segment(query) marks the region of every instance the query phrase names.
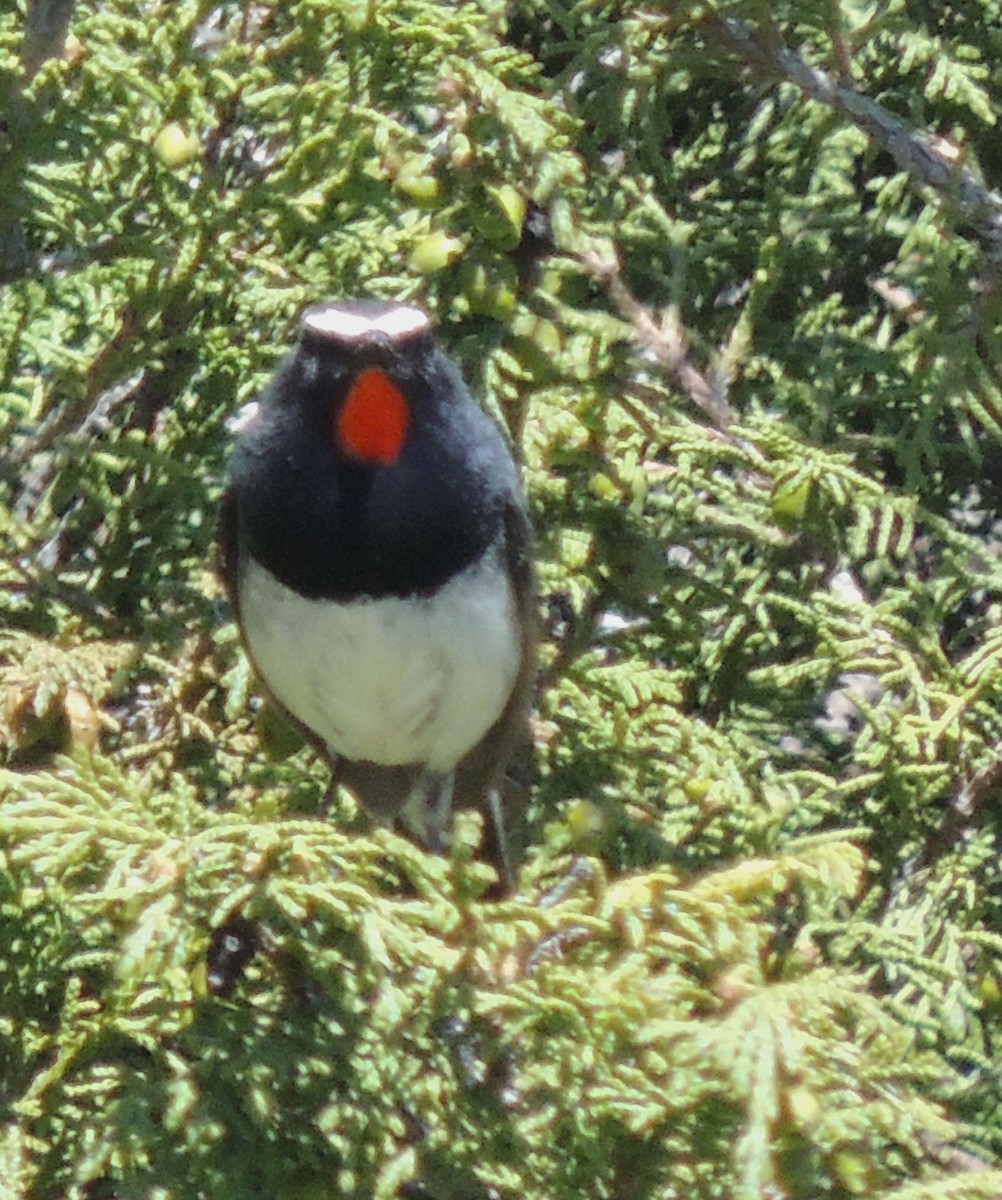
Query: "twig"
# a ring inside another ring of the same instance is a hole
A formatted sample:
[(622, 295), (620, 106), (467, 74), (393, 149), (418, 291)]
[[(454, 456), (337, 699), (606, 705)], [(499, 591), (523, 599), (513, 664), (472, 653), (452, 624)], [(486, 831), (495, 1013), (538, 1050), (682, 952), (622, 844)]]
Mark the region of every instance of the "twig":
[(958, 843), (976, 824), (978, 818), (988, 801), (997, 798), (1002, 779), (1002, 757), (997, 757), (985, 765), (972, 777), (959, 785), (951, 799), (950, 806), (940, 825), (927, 838), (920, 861), (921, 866), (929, 866)]
[(641, 344), (679, 385), (693, 403), (720, 429), (726, 429), (733, 420), (733, 414), (726, 400), (722, 386), (714, 384), (709, 377), (698, 369), (691, 360), (685, 330), (676, 313), (670, 312), (660, 324), (651, 311), (632, 294), (623, 280), (620, 265), (615, 256), (604, 257), (593, 253), (582, 256), (582, 264), (597, 281), (604, 286), (610, 298), (622, 317), (633, 327)]
[(916, 180), (936, 191), (954, 204), (982, 241), (986, 243), (993, 259), (1002, 256), (1002, 195), (983, 186), (972, 171), (939, 151), (933, 137), (911, 131), (881, 106), (844, 83), (837, 82), (826, 72), (809, 64), (794, 51), (785, 46), (764, 39), (746, 23), (732, 18), (720, 18), (711, 23), (723, 39), (751, 65), (764, 73), (790, 81), (810, 98), (845, 115), (887, 152)]
[[(958, 1173), (980, 1172), (993, 1169), (991, 1164), (976, 1155), (945, 1142), (940, 1138), (928, 1131), (919, 1131), (918, 1138), (924, 1149), (944, 1167)], [(1002, 1191), (994, 1193), (998, 1200), (1002, 1200)]]

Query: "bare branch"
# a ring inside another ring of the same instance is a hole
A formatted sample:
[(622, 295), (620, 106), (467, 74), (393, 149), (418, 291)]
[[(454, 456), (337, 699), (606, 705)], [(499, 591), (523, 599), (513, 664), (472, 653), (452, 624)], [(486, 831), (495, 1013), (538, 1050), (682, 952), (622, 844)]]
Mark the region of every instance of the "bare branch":
[(679, 385), (694, 405), (706, 415), (717, 428), (726, 429), (733, 419), (733, 414), (728, 404), (720, 380), (716, 384), (692, 363), (684, 328), (676, 314), (671, 313), (659, 324), (654, 314), (632, 294), (623, 279), (618, 261), (613, 256), (605, 257), (592, 254), (582, 257), (583, 264), (596, 280), (605, 286), (610, 298), (622, 317), (632, 326), (641, 344)]
[(995, 257), (1002, 257), (1002, 195), (983, 186), (972, 171), (941, 152), (933, 136), (911, 131), (889, 112), (845, 83), (836, 82), (829, 74), (809, 64), (793, 50), (763, 38), (744, 22), (729, 18), (721, 18), (714, 22), (714, 27), (726, 42), (752, 66), (766, 74), (790, 81), (810, 98), (845, 115), (887, 152), (917, 181), (931, 188), (955, 206)]

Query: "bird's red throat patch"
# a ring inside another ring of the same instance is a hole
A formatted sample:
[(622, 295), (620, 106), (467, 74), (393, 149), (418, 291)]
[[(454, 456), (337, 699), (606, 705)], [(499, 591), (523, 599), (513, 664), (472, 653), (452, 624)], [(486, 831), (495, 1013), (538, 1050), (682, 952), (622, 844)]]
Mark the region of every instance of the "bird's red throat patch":
[(352, 384), (337, 417), (335, 435), (340, 448), (352, 457), (363, 462), (388, 466), (396, 462), (402, 450), (410, 418), (410, 408), (407, 398), (383, 371), (372, 367), (359, 374)]

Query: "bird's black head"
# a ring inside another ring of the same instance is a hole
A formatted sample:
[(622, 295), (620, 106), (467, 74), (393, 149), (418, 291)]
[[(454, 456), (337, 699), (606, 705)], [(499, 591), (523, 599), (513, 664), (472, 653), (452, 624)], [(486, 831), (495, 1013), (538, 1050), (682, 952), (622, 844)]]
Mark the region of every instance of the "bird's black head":
[(435, 342), (430, 319), (419, 307), (374, 301), (338, 301), (307, 310), (302, 319), (298, 345), (268, 387), (255, 414), (241, 428), (231, 463), (230, 484), (238, 503), (243, 540), (252, 553), (278, 577), (307, 596), (341, 596), (426, 593), (475, 558), (498, 537), (503, 508), (518, 491), (517, 475), (508, 449), (496, 425), (472, 399), (456, 367)]

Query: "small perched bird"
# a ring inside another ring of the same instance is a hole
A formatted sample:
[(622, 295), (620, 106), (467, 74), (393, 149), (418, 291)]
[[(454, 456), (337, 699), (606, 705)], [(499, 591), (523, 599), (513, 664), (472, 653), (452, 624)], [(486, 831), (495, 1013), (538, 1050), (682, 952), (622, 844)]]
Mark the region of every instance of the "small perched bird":
[(418, 307), (373, 301), (338, 301), (307, 310), (302, 319), (298, 344), (240, 426), (231, 461), (220, 530), (222, 571), (249, 655), (271, 695), (329, 758), (334, 774), (379, 819), (398, 819), (429, 848), (441, 849), (452, 807), (482, 807), (495, 831), (497, 865), (509, 877), (500, 789), (510, 758), (525, 740), (535, 654), (535, 587), (529, 520), (517, 469), (505, 438), (492, 418), (474, 402), (455, 366), (435, 343), (428, 315)]

